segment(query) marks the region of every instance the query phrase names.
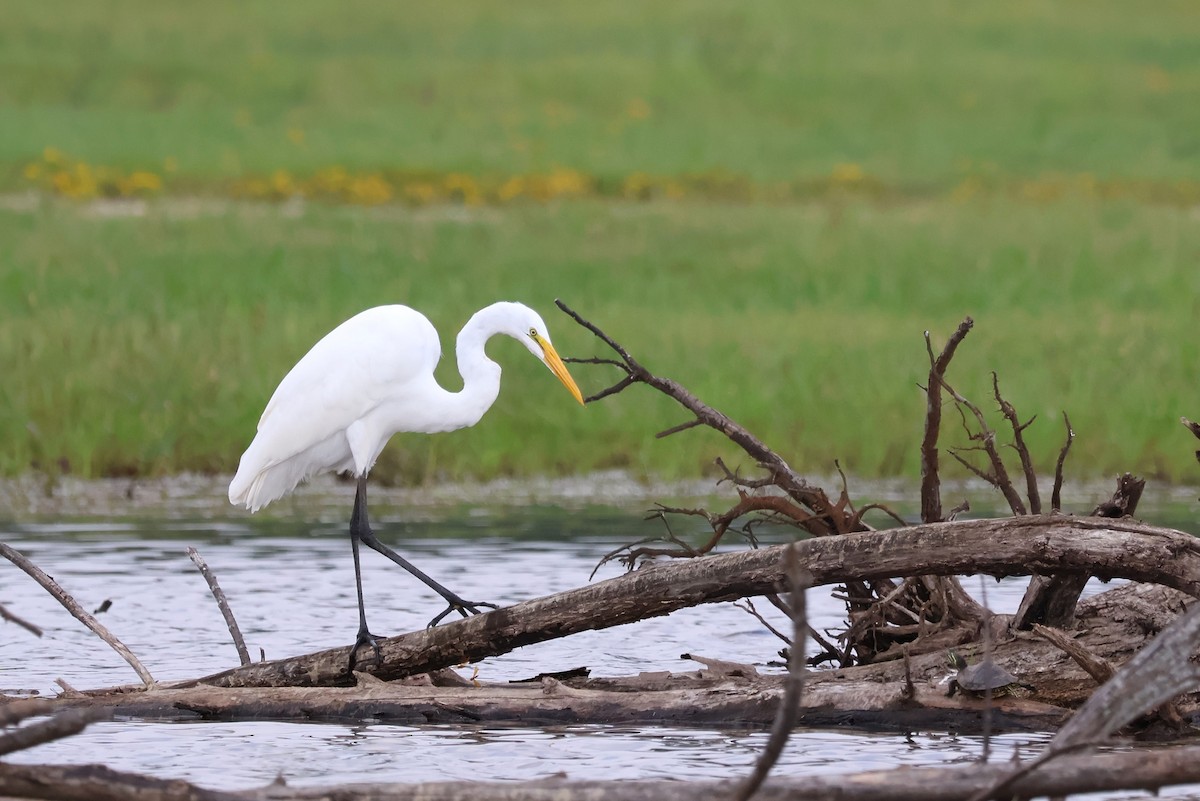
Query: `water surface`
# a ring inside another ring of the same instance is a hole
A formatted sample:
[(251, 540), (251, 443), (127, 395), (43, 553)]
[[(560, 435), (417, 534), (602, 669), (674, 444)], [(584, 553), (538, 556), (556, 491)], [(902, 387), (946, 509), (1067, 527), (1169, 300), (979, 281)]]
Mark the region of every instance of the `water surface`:
[[(254, 657), (277, 658), (350, 643), (358, 627), (349, 544), (342, 524), (242, 518), (222, 520), (40, 522), (4, 525), (0, 537), (38, 563), (89, 609), (113, 602), (98, 618), (128, 645), (160, 680), (189, 678), (231, 667), (237, 658), (221, 615), (184, 549), (194, 544), (217, 573)], [(94, 725), (81, 735), (19, 753), (16, 762), (103, 763), (118, 769), (186, 779), (214, 788), (247, 788), (283, 776), (292, 784), (460, 779), (523, 780), (564, 773), (575, 779), (732, 778), (748, 771), (766, 739), (764, 731), (744, 729), (684, 729), (647, 726), (421, 726), (276, 723), (162, 723), (116, 720)], [(618, 545), (658, 532), (660, 525), (624, 510), (528, 507), (445, 511), (411, 523), (381, 515), (378, 533), (437, 579), (469, 598), (508, 604), (585, 584), (598, 559)], [(679, 656), (688, 652), (755, 664), (763, 672), (778, 671), (776, 653), (782, 643), (749, 615), (727, 603), (679, 611), (671, 616), (530, 646), (479, 664), (479, 679), (494, 683), (587, 665), (597, 677), (697, 668)], [(129, 667), (14, 567), (0, 569), (0, 602), (47, 630), (39, 640), (12, 626), (0, 627), (0, 689), (53, 694), (57, 677), (80, 689), (137, 682)], [(775, 772), (793, 776), (973, 760), (981, 750), (979, 738), (918, 731), (902, 735), (797, 730)], [(375, 553), (364, 553), (364, 581), (371, 629), (382, 636), (418, 629), (441, 607), (439, 597)], [(843, 621), (843, 610), (825, 588), (810, 591), (810, 618), (818, 627), (833, 628)], [(988, 584), (988, 603), (998, 612), (1013, 611), (1027, 581), (1012, 579)], [(1047, 737), (1022, 734), (996, 737), (996, 751), (1006, 759), (1016, 747), (1031, 753)], [(782, 629), (787, 623), (772, 607), (760, 602), (757, 608)], [(675, 531), (700, 538), (700, 527), (682, 524)], [(616, 576), (622, 568), (609, 564), (596, 577)], [(978, 579), (966, 584), (978, 594)]]

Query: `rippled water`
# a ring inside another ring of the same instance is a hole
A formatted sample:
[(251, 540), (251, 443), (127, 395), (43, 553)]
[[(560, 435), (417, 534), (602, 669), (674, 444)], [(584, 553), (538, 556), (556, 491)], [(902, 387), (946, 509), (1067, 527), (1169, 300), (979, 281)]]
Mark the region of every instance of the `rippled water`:
[[(0, 538), (30, 557), (91, 610), (108, 598), (112, 608), (98, 617), (162, 680), (194, 677), (233, 666), (237, 658), (220, 613), (184, 550), (194, 544), (219, 577), (254, 657), (277, 658), (350, 643), (358, 626), (348, 537), (340, 525), (237, 521), (99, 522), (0, 526)], [(763, 731), (600, 726), (528, 727), (411, 726), (277, 723), (163, 723), (117, 720), (94, 725), (79, 736), (19, 753), (19, 762), (104, 763), (114, 768), (182, 778), (213, 788), (243, 788), (269, 782), (280, 774), (293, 784), (461, 779), (522, 780), (564, 772), (572, 778), (731, 778), (747, 772), (767, 737)], [(582, 585), (600, 558), (616, 546), (659, 531), (636, 514), (611, 510), (531, 509), (446, 513), (442, 519), (408, 524), (384, 519), (377, 527), (381, 536), (442, 582), (469, 598), (507, 604)], [(722, 604), (690, 609), (666, 617), (535, 645), (480, 663), (480, 680), (498, 682), (587, 665), (595, 676), (696, 668), (678, 657), (687, 652), (747, 662), (769, 672), (781, 643), (744, 611)], [(0, 690), (55, 693), (57, 677), (80, 689), (137, 682), (130, 668), (14, 566), (0, 564), (0, 603), (47, 630), (40, 640), (11, 625), (0, 627)], [(972, 760), (979, 754), (979, 739), (930, 732), (895, 735), (797, 730), (775, 772), (792, 776)], [(441, 606), (436, 595), (369, 550), (364, 555), (364, 580), (371, 630), (384, 635), (421, 628)], [(812, 590), (809, 605), (814, 624), (826, 628), (842, 621), (842, 607), (823, 590)], [(996, 611), (1013, 611), (1026, 581), (1016, 579), (988, 585), (988, 601)], [(1019, 745), (1046, 741), (1035, 734), (997, 737), (996, 752), (1006, 758)], [(758, 606), (781, 627), (786, 622), (765, 603)], [(615, 576), (620, 569), (609, 565), (596, 578)]]

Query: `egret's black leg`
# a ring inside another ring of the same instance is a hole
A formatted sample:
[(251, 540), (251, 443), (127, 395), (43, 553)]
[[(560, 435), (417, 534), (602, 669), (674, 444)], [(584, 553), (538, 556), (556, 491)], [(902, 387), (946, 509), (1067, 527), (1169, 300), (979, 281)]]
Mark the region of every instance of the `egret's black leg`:
[[(457, 612), (464, 618), (472, 614), (482, 614), (484, 609), (496, 609), (498, 605), (485, 602), (473, 602), (465, 600), (425, 574), (411, 563), (378, 540), (367, 521), (366, 496), (366, 477), (359, 477), (356, 495), (355, 510), (352, 520), (352, 529), (362, 543), (375, 550), (406, 570), (441, 596), (448, 604), (448, 608), (431, 620), (428, 626), (432, 627), (452, 612)], [(362, 621), (364, 627), (360, 632), (360, 639), (365, 629), (365, 617)], [(354, 520), (360, 520), (361, 525), (355, 528)]]
[(360, 647), (368, 644), (372, 647), (375, 661), (380, 660), (380, 647), (376, 637), (369, 632), (366, 621), (364, 598), (362, 586), (359, 549), (359, 544), (363, 531), (370, 532), (366, 511), (364, 484), (360, 481), (350, 522), (350, 534), (354, 564), (359, 616), (359, 627), (356, 639), (349, 655), (348, 672), (353, 672), (357, 662), (357, 654)]

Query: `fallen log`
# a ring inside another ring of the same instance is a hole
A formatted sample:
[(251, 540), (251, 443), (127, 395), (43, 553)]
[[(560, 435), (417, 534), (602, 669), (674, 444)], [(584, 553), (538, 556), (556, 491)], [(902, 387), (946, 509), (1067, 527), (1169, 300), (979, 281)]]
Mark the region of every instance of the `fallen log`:
[[(664, 673), (624, 678), (579, 679), (565, 682), (547, 678), (539, 682), (442, 687), (367, 680), (354, 687), (223, 688), (204, 685), (152, 691), (78, 696), (54, 701), (55, 708), (103, 708), (123, 717), (179, 721), (220, 720), (263, 720), (318, 722), (373, 721), (404, 725), (518, 722), (524, 725), (611, 724), (647, 724), (677, 726), (723, 726), (735, 721), (739, 726), (766, 727), (771, 724), (784, 690), (784, 676), (771, 675), (748, 678), (711, 677)], [(903, 682), (879, 683), (864, 668), (855, 676), (836, 675), (832, 670), (810, 674), (795, 724), (811, 728), (848, 728), (878, 731), (933, 729), (980, 732), (984, 705), (982, 699), (949, 698), (939, 682), (946, 670), (932, 666), (913, 694), (907, 693)], [(1068, 716), (1068, 710), (1027, 699), (1004, 698), (993, 701), (992, 727), (1002, 731), (1043, 731), (1058, 728)]]
[[(1087, 572), (1104, 579), (1123, 578), (1168, 586), (1193, 596), (1200, 595), (1200, 543), (1189, 534), (1125, 520), (1046, 515), (932, 524), (806, 540), (794, 544), (801, 565), (812, 574), (814, 587), (853, 580), (915, 575), (989, 574), (997, 577), (1068, 571)], [(519, 647), (588, 630), (616, 626), (698, 605), (778, 592), (785, 584), (784, 545), (648, 566), (621, 576), (429, 629), (381, 640), (381, 660), (361, 666), (380, 679), (391, 680), (500, 655)], [(351, 684), (348, 647), (236, 668), (190, 682), (227, 687), (334, 686)]]
[[(687, 801), (697, 798), (728, 798), (737, 789), (734, 781), (572, 781), (555, 779), (527, 782), (484, 782), (464, 781), (411, 784), (353, 784), (330, 787), (291, 787), (279, 781), (265, 787), (240, 791), (213, 791), (179, 780), (159, 779), (116, 771), (102, 766), (32, 765), (0, 764), (0, 791), (23, 798), (113, 801), (137, 798), (141, 801), (384, 801), (419, 798), (431, 801)], [(960, 801), (994, 784), (1010, 770), (1008, 764), (970, 765), (947, 767), (900, 768), (844, 774), (768, 780), (754, 798), (766, 801)], [(1200, 746), (1178, 748), (1126, 751), (1084, 756), (1065, 756), (1016, 781), (1004, 797), (1064, 796), (1079, 793), (1136, 789), (1154, 792), (1161, 788), (1200, 781)]]
[[(623, 678), (574, 678), (542, 685), (417, 687), (382, 681), (458, 662), (466, 652), (480, 657), (591, 626), (613, 625), (685, 606), (771, 589), (783, 572), (780, 547), (668, 563), (453, 624), (383, 641), (384, 662), (371, 674), (345, 675), (345, 648), (233, 670), (147, 692), (135, 687), (88, 691), (55, 700), (56, 707), (104, 706), (121, 715), (178, 719), (379, 719), (405, 723), (497, 721), (709, 725), (736, 720), (751, 726), (769, 724), (783, 681), (753, 670)], [(793, 547), (816, 581), (827, 583), (866, 573), (886, 575), (892, 571), (1017, 573), (1061, 563), (1103, 574), (1128, 575), (1194, 589), (1197, 585), (1197, 542), (1191, 536), (1132, 522), (1048, 516), (940, 524), (806, 541)], [(925, 727), (976, 731), (981, 725), (982, 699), (945, 696), (948, 669), (941, 650), (901, 660), (809, 673), (799, 723), (809, 726), (844, 726), (890, 730)], [(1009, 730), (1058, 728), (1066, 712), (1090, 697), (1098, 682), (1046, 638), (1001, 627), (991, 651), (992, 660), (1037, 689), (1032, 699), (997, 699), (995, 727)], [(1132, 583), (1084, 600), (1077, 606), (1075, 640), (1099, 659), (1120, 665), (1184, 611), (1191, 595), (1161, 585)], [(971, 662), (982, 657), (972, 631), (950, 644)], [(486, 619), (507, 619), (506, 629)]]
[[(381, 681), (360, 673), (358, 686), (233, 688), (204, 685), (126, 692), (82, 693), (49, 701), (55, 707), (103, 707), (120, 715), (157, 719), (281, 719), (285, 721), (385, 721), (404, 724), (489, 722), (696, 725), (742, 724), (767, 726), (774, 713), (784, 678), (747, 668), (621, 676), (506, 683), (469, 683), (446, 687)], [(929, 654), (904, 663), (890, 662), (836, 670), (812, 670), (805, 678), (805, 691), (797, 723), (810, 728), (851, 728), (876, 730), (951, 729), (972, 733), (983, 729), (984, 699), (946, 695), (948, 670), (941, 654)], [(1038, 688), (1033, 699), (999, 698), (992, 700), (992, 730), (1054, 730), (1098, 685), (1092, 676), (1045, 639), (1022, 632), (994, 646), (991, 659)], [(1081, 629), (1073, 641), (1107, 662), (1123, 663), (1181, 612), (1188, 597), (1159, 585), (1130, 584), (1082, 601), (1078, 612)], [(961, 654), (979, 657), (969, 645)]]

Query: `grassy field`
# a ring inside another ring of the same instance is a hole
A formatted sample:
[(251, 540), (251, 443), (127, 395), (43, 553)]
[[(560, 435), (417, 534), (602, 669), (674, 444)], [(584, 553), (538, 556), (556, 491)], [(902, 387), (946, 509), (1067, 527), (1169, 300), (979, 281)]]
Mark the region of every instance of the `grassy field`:
[[(559, 296), (621, 340), (651, 368), (675, 378), (761, 435), (801, 469), (826, 473), (835, 460), (859, 475), (915, 474), (921, 423), (925, 328), (940, 342), (966, 314), (978, 322), (951, 370), (957, 388), (985, 404), (993, 369), (1021, 413), (1040, 415), (1028, 434), (1041, 465), (1051, 467), (1062, 438), (1060, 410), (1068, 410), (1079, 436), (1072, 453), (1077, 476), (1128, 470), (1193, 482), (1198, 471), (1179, 415), (1200, 416), (1200, 215), (1199, 63), (1190, 57), (1200, 22), (1187, 3), (1162, 3), (1141, 14), (1121, 2), (802, 6), (786, 3), (527, 4), (502, 11), (480, 2), (398, 8), (386, 3), (219, 3), (188, 6), (131, 2), (58, 14), (47, 3), (10, 3), (0, 37), (0, 293), (0, 473), (42, 469), (98, 476), (232, 470), (275, 383), (319, 335), (364, 306), (399, 300), (426, 311), (448, 341), (473, 310), (497, 298), (521, 299), (542, 310), (563, 353), (591, 356), (598, 344), (552, 307)], [(498, 408), (475, 430), (393, 443), (376, 473), (397, 482), (626, 467), (640, 474), (693, 475), (730, 450), (715, 434), (693, 431), (659, 442), (651, 434), (683, 419), (670, 403), (638, 388), (583, 411), (514, 343), (491, 346), (507, 373)], [(576, 175), (582, 188), (540, 203), (534, 196), (412, 196), (398, 176), (415, 176), (433, 186), (500, 187), (516, 177)], [(331, 170), (384, 182), (390, 194), (346, 194), (298, 205), (237, 199), (301, 194)], [(76, 173), (86, 168), (131, 180), (144, 208), (97, 201)], [(582, 365), (574, 371), (587, 392), (603, 387), (611, 375)], [(75, 191), (56, 190), (54, 170), (71, 173)], [(451, 358), (440, 373), (447, 386), (456, 380)]]

